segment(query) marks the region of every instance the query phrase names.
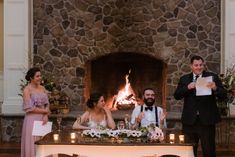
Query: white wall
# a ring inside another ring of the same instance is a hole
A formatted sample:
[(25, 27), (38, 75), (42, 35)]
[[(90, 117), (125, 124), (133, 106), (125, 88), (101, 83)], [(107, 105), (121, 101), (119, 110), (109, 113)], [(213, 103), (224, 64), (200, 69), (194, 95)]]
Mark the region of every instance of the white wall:
[(1, 102), (3, 101), (3, 0), (0, 0), (0, 104), (1, 106)]
[(3, 73), (4, 72), (0, 71), (0, 106), (2, 101), (3, 103)]
[(21, 79), (24, 78), (24, 73), (27, 68), (28, 70), (29, 55), (30, 45), (29, 47), (30, 39), (30, 29), (29, 25), (30, 25), (29, 21), (30, 13), (30, 0), (4, 0), (4, 67), (4, 72), (3, 76), (4, 80), (4, 98), (2, 106), (2, 113), (7, 114), (22, 113), (22, 98), (17, 94), (21, 93), (19, 84)]
[(221, 67), (225, 70), (227, 67), (231, 67), (234, 63), (235, 65), (235, 0), (224, 0), (223, 6), (224, 6), (223, 12), (224, 14), (224, 18), (222, 22), (223, 26), (223, 34), (224, 32), (223, 39), (223, 46), (222, 52), (224, 52), (223, 61), (223, 67)]
[[(223, 31), (223, 36), (222, 40), (223, 42), (223, 46), (222, 53), (223, 51), (222, 66), (221, 66), (224, 73), (227, 67), (232, 67), (235, 63), (235, 0), (224, 0), (222, 4), (223, 4), (223, 18), (222, 22), (223, 26), (222, 33)], [(231, 115), (235, 115), (235, 105), (231, 105), (231, 103), (229, 106)]]

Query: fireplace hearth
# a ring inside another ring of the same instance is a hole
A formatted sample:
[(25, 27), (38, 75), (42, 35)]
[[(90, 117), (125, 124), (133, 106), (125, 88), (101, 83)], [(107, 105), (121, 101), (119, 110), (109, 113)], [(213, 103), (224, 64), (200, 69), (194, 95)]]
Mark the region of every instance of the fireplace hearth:
[(87, 74), (85, 80), (87, 86), (85, 86), (85, 99), (87, 99), (91, 92), (95, 92), (94, 91), (103, 93), (106, 99), (109, 106), (110, 107), (114, 108), (114, 100), (118, 94), (120, 90), (124, 89), (127, 82), (127, 77), (130, 84), (131, 92), (127, 95), (126, 99), (132, 99), (140, 102), (144, 88), (150, 87), (155, 89), (157, 94), (156, 97), (156, 102), (161, 104), (163, 99), (165, 95), (165, 75), (166, 65), (162, 61), (146, 55), (135, 53), (114, 53), (104, 56), (100, 57), (90, 61), (86, 65), (86, 72)]

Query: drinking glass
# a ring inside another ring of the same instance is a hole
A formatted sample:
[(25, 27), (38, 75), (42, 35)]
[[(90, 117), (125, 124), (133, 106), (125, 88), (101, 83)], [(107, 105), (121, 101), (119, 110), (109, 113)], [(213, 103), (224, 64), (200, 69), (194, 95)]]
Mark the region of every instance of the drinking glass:
[(130, 117), (127, 113), (124, 118), (125, 124), (125, 128), (127, 129), (131, 129), (130, 118)]
[(125, 124), (124, 121), (118, 121), (117, 126), (118, 130), (121, 130), (125, 128)]

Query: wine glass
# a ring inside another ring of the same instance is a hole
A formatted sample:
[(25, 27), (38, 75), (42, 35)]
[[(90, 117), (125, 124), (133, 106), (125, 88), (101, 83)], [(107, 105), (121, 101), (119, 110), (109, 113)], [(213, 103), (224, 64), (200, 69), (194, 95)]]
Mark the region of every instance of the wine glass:
[(125, 128), (125, 124), (124, 121), (118, 121), (117, 126), (118, 130), (121, 130)]

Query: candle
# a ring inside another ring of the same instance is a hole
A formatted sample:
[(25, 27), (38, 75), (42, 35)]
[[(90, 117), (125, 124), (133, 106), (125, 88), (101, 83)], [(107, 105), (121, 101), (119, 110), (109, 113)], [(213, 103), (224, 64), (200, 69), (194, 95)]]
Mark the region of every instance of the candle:
[(179, 135), (179, 141), (180, 143), (184, 143), (184, 135)]
[(53, 137), (54, 141), (58, 141), (59, 139), (59, 134), (53, 134)]
[(75, 143), (75, 140), (71, 140), (71, 143)]
[(70, 135), (70, 136), (72, 140), (76, 139), (76, 133), (72, 132)]
[(175, 138), (175, 134), (169, 134), (170, 142), (171, 144), (174, 143)]

